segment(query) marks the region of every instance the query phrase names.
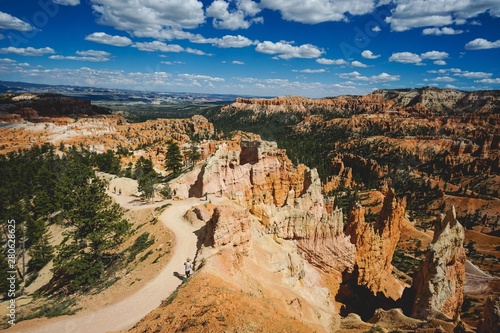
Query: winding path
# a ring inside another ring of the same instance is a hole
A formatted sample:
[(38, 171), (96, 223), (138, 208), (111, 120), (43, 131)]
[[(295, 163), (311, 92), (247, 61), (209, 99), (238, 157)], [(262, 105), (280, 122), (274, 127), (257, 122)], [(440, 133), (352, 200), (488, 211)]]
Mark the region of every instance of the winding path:
[[(175, 244), (172, 258), (156, 277), (135, 293), (118, 302), (106, 306), (98, 310), (90, 312), (82, 312), (72, 316), (67, 316), (51, 319), (39, 319), (17, 323), (5, 332), (34, 333), (100, 333), (122, 331), (130, 328), (151, 311), (160, 305), (161, 301), (165, 299), (176, 290), (181, 283), (180, 279), (174, 275), (178, 272), (183, 274), (183, 264), (187, 257), (195, 258), (197, 238), (194, 233), (195, 229), (189, 224), (184, 221), (183, 216), (188, 209), (200, 203), (200, 199), (195, 198), (178, 201), (166, 201), (172, 204), (160, 215), (159, 220), (172, 231), (175, 237)], [(114, 196), (117, 202), (124, 208), (133, 209), (158, 206), (165, 203), (143, 206), (135, 206), (130, 203), (131, 197), (123, 196)]]

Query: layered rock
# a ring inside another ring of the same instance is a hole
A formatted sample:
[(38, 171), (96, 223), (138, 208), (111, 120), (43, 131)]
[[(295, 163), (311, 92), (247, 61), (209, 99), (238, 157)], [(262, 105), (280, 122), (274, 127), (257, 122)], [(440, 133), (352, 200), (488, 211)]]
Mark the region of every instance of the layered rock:
[(206, 225), (205, 245), (212, 246), (218, 248), (227, 245), (238, 247), (244, 251), (251, 246), (251, 238), (250, 217), (248, 211), (244, 209), (237, 209), (227, 206), (220, 206), (216, 207), (212, 216)]
[(400, 237), (402, 224), (404, 217), (406, 205), (406, 199), (397, 199), (393, 190), (389, 188), (385, 197), (382, 209), (375, 223), (368, 223), (364, 221), (365, 209), (359, 205), (352, 210), (346, 232), (350, 237), (350, 242), (356, 246), (355, 266), (357, 273), (357, 284), (366, 287), (374, 294), (381, 293), (386, 297), (396, 301), (401, 297), (404, 290), (404, 283), (392, 276), (393, 267), (391, 263), (395, 249)]
[(176, 180), (170, 185), (178, 197), (202, 196), (206, 193), (213, 193), (231, 198), (250, 211), (263, 225), (266, 233), (285, 240), (296, 240), (298, 246), (310, 263), (326, 271), (340, 272), (353, 269), (355, 247), (343, 233), (343, 223), (342, 212), (327, 210), (325, 201), (321, 191), (321, 183), (317, 172), (302, 165), (295, 167), (287, 157), (284, 150), (278, 149), (276, 143), (258, 140), (250, 141), (242, 140), (239, 150), (231, 150), (231, 145), (224, 142), (202, 167)]
[(414, 292), (415, 296), (412, 312), (412, 316), (416, 318), (426, 319), (443, 315), (454, 319), (458, 319), (463, 299), (463, 290), (465, 282), (465, 270), (466, 254), (463, 245), (465, 236), (464, 229), (456, 219), (456, 214), (455, 209), (453, 206), (446, 214), (444, 218), (436, 223), (433, 240), (427, 253), (424, 261), (419, 271), (414, 278), (412, 288)]

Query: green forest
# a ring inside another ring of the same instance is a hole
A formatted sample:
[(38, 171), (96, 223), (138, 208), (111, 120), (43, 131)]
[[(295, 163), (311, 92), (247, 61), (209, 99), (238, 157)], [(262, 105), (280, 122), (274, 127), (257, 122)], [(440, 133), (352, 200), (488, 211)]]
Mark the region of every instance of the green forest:
[[(21, 262), (23, 243), (30, 257), (24, 269), (19, 269), (19, 276), (24, 279), (29, 272), (31, 279), (36, 278), (38, 271), (50, 261), (54, 259), (53, 278), (47, 287), (48, 292), (71, 292), (90, 288), (102, 278), (107, 268), (118, 259), (115, 247), (122, 242), (129, 232), (129, 224), (123, 217), (123, 212), (117, 204), (113, 204), (110, 198), (105, 192), (107, 184), (96, 176), (95, 170), (113, 173), (120, 173), (119, 158), (111, 151), (101, 154), (92, 153), (81, 147), (72, 147), (62, 151), (49, 144), (0, 156), (0, 216), (3, 223), (2, 245), (4, 250), (7, 235), (7, 221), (15, 220), (16, 226), (15, 232), (17, 261)], [(49, 229), (54, 223), (63, 227), (63, 241), (55, 248), (51, 245)], [(8, 268), (5, 249), (0, 255), (0, 274), (6, 274)], [(0, 290), (5, 291), (7, 281), (4, 276), (0, 276)]]

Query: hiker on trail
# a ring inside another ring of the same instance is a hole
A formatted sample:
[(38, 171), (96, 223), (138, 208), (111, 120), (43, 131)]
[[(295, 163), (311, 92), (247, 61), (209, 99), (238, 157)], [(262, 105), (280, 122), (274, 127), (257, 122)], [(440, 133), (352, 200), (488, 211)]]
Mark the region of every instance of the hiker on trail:
[(191, 261), (190, 257), (189, 259), (188, 257), (187, 260), (184, 264), (185, 268), (185, 273), (187, 279), (191, 274), (192, 268), (193, 267)]

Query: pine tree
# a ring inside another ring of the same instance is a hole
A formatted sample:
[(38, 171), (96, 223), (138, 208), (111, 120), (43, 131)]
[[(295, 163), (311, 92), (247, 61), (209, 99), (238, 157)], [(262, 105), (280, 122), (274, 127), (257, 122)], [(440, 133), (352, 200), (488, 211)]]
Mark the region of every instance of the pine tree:
[(102, 276), (106, 265), (110, 263), (113, 257), (113, 251), (123, 240), (129, 229), (129, 223), (122, 218), (122, 212), (117, 204), (113, 204), (111, 200), (105, 193), (105, 183), (92, 175), (81, 179), (84, 183), (73, 187), (72, 192), (67, 198), (66, 209), (66, 228), (63, 233), (64, 239), (59, 248), (59, 254), (54, 261), (54, 273), (56, 278), (61, 280), (63, 284), (68, 283), (71, 291), (81, 287), (88, 287)]
[(166, 162), (165, 166), (167, 170), (171, 171), (174, 176), (178, 176), (180, 174), (182, 166), (182, 157), (179, 146), (174, 142), (172, 141), (169, 145), (167, 150), (166, 157)]
[(197, 145), (196, 145), (192, 142), (189, 149), (188, 154), (189, 161), (191, 162), (191, 165), (193, 165), (201, 158), (201, 154)]
[(157, 182), (157, 174), (155, 173), (149, 173), (144, 175), (138, 180), (138, 189), (141, 193), (142, 191), (142, 196), (145, 200), (150, 201), (151, 201), (155, 194), (155, 189), (154, 187)]
[(48, 233), (45, 232), (38, 242), (32, 245), (30, 252), (31, 256), (31, 259), (28, 264), (28, 271), (37, 271), (44, 267), (49, 261), (53, 259), (54, 255), (54, 248), (50, 245)]

